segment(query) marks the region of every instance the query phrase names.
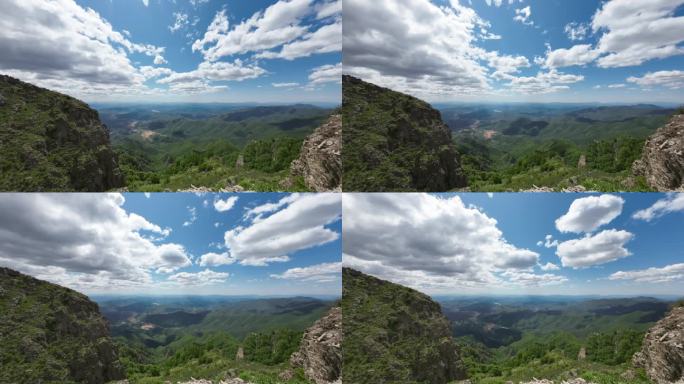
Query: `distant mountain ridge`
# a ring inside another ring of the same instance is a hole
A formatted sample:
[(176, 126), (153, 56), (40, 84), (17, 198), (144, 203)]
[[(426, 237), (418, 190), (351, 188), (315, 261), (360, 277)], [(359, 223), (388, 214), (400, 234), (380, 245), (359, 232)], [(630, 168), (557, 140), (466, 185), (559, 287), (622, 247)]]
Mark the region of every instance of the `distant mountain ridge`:
[(111, 147), (108, 128), (101, 123), (98, 113), (86, 104), (74, 98), (26, 83), (8, 76), (0, 75), (0, 170), (0, 190), (11, 191), (104, 191), (124, 186), (124, 178), (118, 164), (118, 159)]
[(118, 357), (117, 350), (110, 336), (107, 322), (99, 312), (98, 305), (76, 291), (30, 277), (7, 268), (0, 267), (0, 368), (0, 383), (76, 383), (101, 384), (125, 378), (125, 370)]

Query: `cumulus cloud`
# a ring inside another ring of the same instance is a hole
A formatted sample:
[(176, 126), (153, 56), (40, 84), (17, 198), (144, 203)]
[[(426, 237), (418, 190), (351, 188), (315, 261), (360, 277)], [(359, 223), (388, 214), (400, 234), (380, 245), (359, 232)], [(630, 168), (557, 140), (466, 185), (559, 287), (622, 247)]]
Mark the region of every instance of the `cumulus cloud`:
[(326, 83), (340, 83), (342, 75), (342, 65), (343, 64), (339, 63), (334, 65), (325, 65), (314, 68), (309, 76), (310, 85), (316, 85)]
[(189, 226), (193, 224), (197, 219), (197, 212), (195, 207), (192, 207), (188, 206), (187, 208), (190, 215), (190, 219), (184, 222), (183, 225), (184, 226)]
[(170, 229), (161, 227), (134, 213), (129, 213), (122, 207), (125, 200), (121, 194), (6, 194), (0, 201), (0, 264), (29, 273), (39, 278), (78, 289), (84, 289), (140, 286), (152, 283), (152, 272), (168, 273), (191, 265), (190, 257), (182, 245), (171, 243), (160, 243), (171, 233)]
[(683, 0), (661, 0), (657, 1), (645, 0), (612, 0), (603, 4), (602, 8), (597, 11), (592, 20), (592, 28), (594, 32), (604, 31), (597, 46), (598, 50), (607, 55), (600, 58), (596, 63), (601, 67), (607, 68), (639, 65), (649, 60), (684, 54), (684, 48), (680, 47), (684, 39), (684, 16), (674, 16), (676, 10), (684, 4)]
[(201, 266), (215, 266), (228, 265), (233, 264), (236, 260), (227, 253), (222, 253), (218, 254), (216, 253), (211, 252), (204, 254), (200, 257), (199, 264)]
[(562, 216), (555, 221), (556, 228), (561, 232), (567, 233), (571, 232), (575, 233), (592, 232), (600, 227), (609, 223), (621, 214), (624, 202), (623, 198), (613, 195), (604, 194), (600, 196), (591, 196), (574, 200), (570, 206), (567, 213)]
[(209, 269), (204, 270), (196, 273), (186, 272), (181, 272), (168, 277), (168, 281), (183, 286), (204, 286), (223, 283), (228, 279), (230, 273), (216, 272)]
[(657, 201), (651, 206), (643, 210), (640, 210), (634, 213), (632, 217), (635, 219), (642, 220), (649, 222), (653, 220), (673, 212), (680, 212), (684, 211), (684, 193), (672, 193), (674, 194), (669, 194), (664, 198)]
[(537, 242), (537, 246), (543, 246), (547, 248), (553, 248), (558, 246), (558, 240), (554, 240), (552, 235), (546, 235), (544, 241), (541, 241)]
[(637, 282), (652, 283), (664, 283), (672, 281), (684, 279), (684, 263), (678, 263), (659, 268), (653, 267), (641, 270), (623, 271), (619, 271), (614, 273), (609, 276), (609, 280), (629, 280)]
[(281, 58), (288, 60), (293, 60), (297, 58), (310, 56), (316, 54), (342, 51), (342, 25), (341, 18), (334, 23), (322, 26), (318, 30), (303, 35), (301, 39), (286, 44), (277, 52), (271, 51), (267, 51), (257, 54), (256, 57), (268, 59)]
[(532, 20), (530, 20), (531, 14), (531, 9), (530, 5), (520, 9), (516, 9), (515, 12), (516, 16), (514, 18), (515, 21), (518, 21), (525, 25), (526, 25), (530, 26), (534, 24)]
[(564, 30), (569, 39), (573, 41), (579, 41), (585, 39), (589, 30), (589, 25), (583, 23), (571, 22), (565, 26)]
[(540, 264), (539, 267), (544, 271), (559, 270), (560, 268), (559, 266), (553, 263), (549, 262), (545, 263), (547, 264)]
[(3, 3), (3, 16), (0, 21), (0, 70), (11, 75), (38, 85), (72, 94), (77, 90), (80, 94), (103, 93), (122, 93), (143, 87), (143, 79), (127, 56), (132, 53), (142, 53), (159, 62), (163, 59), (164, 47), (131, 42), (127, 36), (113, 29), (112, 25), (92, 9), (81, 7), (72, 0), (43, 1), (39, 0), (8, 0)]
[(641, 77), (630, 76), (626, 81), (647, 88), (659, 86), (671, 89), (680, 89), (684, 88), (684, 71), (676, 70), (664, 71), (650, 72)]
[(532, 279), (523, 279), (523, 275), (513, 273), (531, 273), (539, 260), (539, 254), (530, 250), (517, 247), (507, 241), (497, 226), (497, 222), (475, 207), (465, 206), (459, 197), (444, 198), (427, 194), (406, 193), (402, 194), (344, 194), (343, 199), (344, 264), (348, 266), (358, 268), (372, 274), (416, 287), (424, 286), (437, 287), (480, 286), (491, 284), (522, 283)]
[(213, 205), (216, 211), (221, 212), (225, 212), (231, 210), (234, 206), (235, 204), (238, 200), (238, 196), (231, 196), (224, 200), (222, 200), (218, 198), (214, 200)]
[(216, 63), (203, 62), (199, 64), (196, 70), (185, 72), (175, 72), (157, 81), (160, 84), (177, 84), (203, 82), (207, 80), (214, 81), (241, 81), (256, 78), (267, 72), (256, 64), (245, 64), (241, 59), (237, 59), (232, 62), (214, 62)]
[(320, 282), (326, 282), (335, 281), (339, 279), (341, 275), (342, 263), (340, 262), (334, 262), (330, 263), (325, 263), (304, 267), (292, 268), (287, 270), (281, 274), (271, 274), (271, 278), (281, 279)]
[(572, 66), (579, 66), (588, 64), (595, 60), (601, 53), (598, 51), (593, 49), (590, 44), (579, 44), (567, 49), (548, 50), (544, 65), (549, 68), (558, 68)]
[(175, 12), (173, 13), (174, 19), (174, 24), (169, 26), (169, 30), (173, 33), (189, 25), (190, 23), (188, 14), (180, 12)]
[[(201, 52), (206, 60), (212, 62), (224, 57), (254, 52), (256, 58), (282, 58), (290, 60), (299, 57), (304, 57), (319, 53), (333, 52), (341, 50), (341, 24), (338, 19), (313, 31), (314, 26), (303, 24), (304, 19), (312, 15), (324, 20), (341, 13), (341, 5), (334, 2), (328, 2), (318, 7), (311, 6), (311, 0), (280, 0), (264, 10), (258, 12), (231, 28), (225, 9), (218, 12), (202, 38), (195, 41), (192, 46), (192, 50)], [(280, 46), (280, 51), (269, 51)]]
[(578, 269), (608, 263), (632, 255), (625, 247), (626, 243), (635, 237), (632, 233), (622, 230), (609, 229), (595, 234), (587, 234), (583, 238), (566, 241), (559, 243), (556, 252), (563, 266)]
[(289, 255), (300, 250), (307, 249), (329, 243), (338, 239), (340, 234), (326, 226), (340, 219), (341, 202), (338, 194), (324, 194), (313, 194), (291, 195), (276, 203), (271, 203), (256, 207), (246, 213), (245, 218), (252, 218), (251, 225), (245, 227), (239, 226), (226, 232), (224, 237), (226, 247), (232, 257), (236, 259), (243, 265), (263, 266), (275, 262), (284, 262), (290, 259)]

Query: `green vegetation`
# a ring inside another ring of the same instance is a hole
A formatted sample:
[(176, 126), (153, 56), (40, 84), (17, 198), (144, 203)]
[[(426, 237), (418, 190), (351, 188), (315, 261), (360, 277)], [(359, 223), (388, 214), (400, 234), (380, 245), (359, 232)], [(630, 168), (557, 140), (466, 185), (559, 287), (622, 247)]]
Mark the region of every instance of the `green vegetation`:
[[(503, 148), (495, 148), (493, 144), (472, 135), (462, 135), (455, 138), (471, 191), (500, 191), (530, 189), (533, 185), (546, 186), (559, 190), (581, 184), (588, 190), (611, 191), (650, 191), (643, 177), (635, 177), (631, 175), (631, 164), (641, 156), (644, 140), (622, 136), (611, 139), (595, 141), (583, 148), (569, 140), (559, 139), (537, 142), (522, 138), (500, 138), (498, 144)], [(585, 164), (579, 164), (582, 157)]]
[(126, 177), (129, 190), (142, 191), (157, 191), (187, 189), (193, 186), (202, 186), (217, 190), (238, 185), (247, 190), (264, 191), (307, 191), (302, 178), (296, 178), (288, 183), (283, 183), (289, 176), (290, 163), (298, 156), (304, 138), (323, 122), (331, 111), (306, 105), (277, 107), (255, 107), (232, 110), (212, 110), (208, 112), (184, 112), (183, 105), (174, 110), (151, 114), (147, 111), (111, 109), (103, 108), (103, 118), (111, 126), (113, 141)]
[(34, 86), (0, 74), (0, 160), (0, 191), (102, 191), (122, 186), (124, 181), (109, 142), (108, 132), (98, 119), (98, 114), (84, 103), (71, 97)]
[(143, 298), (108, 300), (100, 303), (103, 311), (112, 323), (111, 332), (115, 339), (131, 383), (161, 384), (167, 382), (185, 381), (193, 377), (217, 381), (232, 377), (238, 377), (256, 384), (308, 384), (301, 370), (295, 369), (293, 378), (285, 381), (278, 378), (279, 374), (289, 368), (289, 359), (292, 353), (298, 349), (304, 331), (328, 311), (331, 303), (309, 298), (287, 298), (229, 301), (188, 297), (180, 299)]
[(36, 279), (5, 268), (0, 268), (0, 368), (0, 383), (69, 383), (86, 382), (101, 383), (126, 377), (124, 367), (118, 358), (116, 349), (108, 334), (106, 322), (98, 311), (98, 306), (83, 295), (75, 291)]
[(343, 291), (342, 306), (344, 330), (342, 349), (344, 360), (342, 376), (347, 383), (436, 383), (465, 378), (464, 366), (458, 358), (457, 347), (450, 335), (449, 323), (440, 312), (440, 306), (426, 295), (405, 287), (371, 277), (344, 267), (343, 272)]
[(477, 383), (503, 384), (509, 381), (518, 382), (541, 378), (553, 380), (557, 382), (575, 377), (580, 377), (599, 384), (645, 384), (650, 383), (642, 370), (636, 370), (631, 367), (631, 357), (640, 347), (643, 334), (626, 328), (612, 333), (595, 333), (587, 339), (581, 339), (568, 332), (557, 332), (543, 335), (527, 334), (523, 339), (508, 346), (492, 350), (469, 338), (460, 338), (459, 343), (468, 369), (469, 377)]
[(374, 192), (397, 191), (445, 191), (465, 185), (465, 178), (458, 162), (457, 155), (449, 130), (440, 120), (439, 112), (421, 100), (367, 83), (349, 76), (343, 76), (343, 104), (342, 109), (343, 131), (343, 146), (342, 157), (345, 191), (367, 191)]

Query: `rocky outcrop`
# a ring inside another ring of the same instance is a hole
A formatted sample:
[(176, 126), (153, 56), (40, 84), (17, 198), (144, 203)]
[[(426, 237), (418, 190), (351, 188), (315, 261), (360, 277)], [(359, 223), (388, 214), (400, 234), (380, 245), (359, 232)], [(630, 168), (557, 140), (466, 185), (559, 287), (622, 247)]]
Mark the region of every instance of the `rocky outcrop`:
[(647, 333), (644, 338), (641, 351), (637, 352), (632, 359), (635, 366), (644, 368), (648, 376), (654, 383), (661, 384), (680, 382), (684, 382), (684, 307), (675, 307), (667, 316), (656, 323)]
[(305, 332), (302, 339), (299, 350), (292, 354), (290, 361), (292, 366), (302, 368), (307, 379), (316, 384), (327, 384), (341, 382), (342, 356), (341, 346), (342, 338), (342, 311), (340, 307), (334, 307), (328, 313)]
[(99, 311), (98, 305), (79, 293), (69, 289), (33, 278), (6, 268), (0, 268), (0, 334), (0, 383), (35, 383), (72, 382), (92, 384), (100, 384), (125, 378), (125, 370), (118, 359), (116, 347), (109, 336), (108, 324)]
[(416, 98), (371, 84), (345, 74), (343, 78), (343, 163), (344, 191), (446, 191), (467, 186), (466, 179), (460, 163), (460, 156), (452, 141), (451, 132), (441, 118), (441, 114), (427, 103)]
[(84, 103), (71, 97), (34, 86), (8, 76), (0, 76), (0, 95), (4, 101), (0, 106), (0, 190), (9, 191), (104, 191), (124, 186), (124, 178), (117, 161), (117, 157), (111, 147), (108, 129), (101, 123), (97, 112)]
[(656, 190), (661, 191), (684, 190), (684, 113), (680, 113), (672, 117), (670, 121), (664, 126), (658, 129), (645, 143), (642, 158), (634, 162), (633, 167), (633, 174), (640, 176), (644, 176), (648, 185)]
[(440, 305), (427, 296), (415, 290), (369, 276), (353, 269), (343, 268), (343, 287), (342, 310), (344, 317), (343, 340), (342, 347), (344, 359), (343, 372), (344, 382), (359, 384), (414, 383), (443, 384), (466, 378), (466, 371), (457, 346), (452, 337), (450, 323), (442, 313)]
[(296, 176), (302, 176), (307, 187), (315, 192), (341, 191), (342, 167), (341, 149), (342, 123), (341, 115), (335, 114), (329, 118), (327, 122), (317, 128), (304, 142), (301, 149), (299, 158), (295, 159), (291, 165), (291, 175)]

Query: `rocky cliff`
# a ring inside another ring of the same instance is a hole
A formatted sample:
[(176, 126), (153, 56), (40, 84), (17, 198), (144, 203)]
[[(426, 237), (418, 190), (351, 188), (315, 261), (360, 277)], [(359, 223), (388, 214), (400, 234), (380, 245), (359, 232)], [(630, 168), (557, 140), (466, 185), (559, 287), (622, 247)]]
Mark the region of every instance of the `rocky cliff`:
[(123, 175), (117, 163), (117, 158), (111, 147), (107, 128), (100, 122), (98, 113), (79, 100), (23, 82), (8, 76), (0, 75), (0, 168), (0, 190), (9, 191), (103, 191), (124, 186)]
[(124, 368), (118, 359), (116, 349), (110, 337), (106, 320), (102, 317), (96, 304), (78, 292), (30, 277), (6, 268), (0, 268), (0, 367), (0, 383), (77, 383), (98, 384), (125, 378)]
[(293, 367), (299, 367), (303, 368), (305, 376), (311, 381), (316, 384), (320, 384), (341, 383), (342, 355), (341, 347), (342, 337), (342, 311), (340, 307), (334, 307), (328, 313), (305, 332), (300, 345), (300, 349), (291, 356), (290, 362)]
[(328, 121), (316, 129), (303, 143), (299, 157), (292, 162), (291, 173), (295, 176), (302, 176), (307, 187), (316, 192), (335, 191), (341, 191), (342, 166), (341, 151), (342, 123), (341, 115), (335, 114), (330, 117)]
[(684, 112), (676, 115), (664, 126), (658, 129), (645, 143), (642, 158), (636, 161), (633, 166), (633, 172), (637, 175), (644, 176), (649, 186), (659, 191), (665, 191), (680, 190), (684, 189)]
[(635, 366), (644, 368), (648, 376), (654, 383), (661, 384), (680, 382), (684, 382), (684, 307), (680, 306), (673, 309), (667, 316), (656, 323), (647, 333), (644, 337), (641, 351), (635, 354), (633, 360)]
[(440, 113), (428, 104), (416, 98), (371, 84), (345, 74), (343, 78), (343, 174), (345, 191), (445, 191), (466, 186), (466, 178), (460, 164), (460, 157), (452, 141), (451, 132), (441, 119)]
[(453, 338), (449, 322), (442, 313), (440, 305), (427, 296), (415, 290), (372, 277), (348, 268), (344, 268), (342, 309), (344, 320), (342, 349), (344, 358), (343, 375), (345, 383), (363, 384), (402, 383), (406, 384), (417, 383), (442, 384), (466, 378), (465, 367)]

